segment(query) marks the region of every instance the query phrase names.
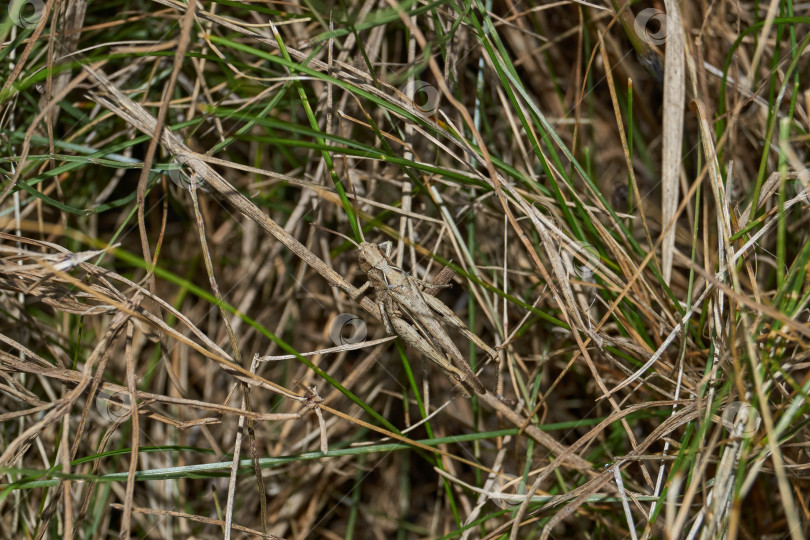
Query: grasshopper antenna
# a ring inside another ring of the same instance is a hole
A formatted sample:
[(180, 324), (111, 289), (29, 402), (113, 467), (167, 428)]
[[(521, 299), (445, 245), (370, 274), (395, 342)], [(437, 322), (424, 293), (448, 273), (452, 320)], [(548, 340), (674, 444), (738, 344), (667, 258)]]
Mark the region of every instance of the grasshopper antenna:
[(359, 248), (359, 246), (356, 241), (346, 235), (315, 223), (313, 223), (310, 225), (316, 228), (336, 235), (341, 237), (345, 239), (351, 243), (355, 246)]
[(362, 227), (359, 220), (360, 213), (359, 212), (358, 197), (354, 186), (349, 177), (348, 181), (351, 188), (353, 199), (353, 204), (355, 212), (355, 217), (357, 226), (357, 230), (359, 231), (362, 241), (365, 242), (364, 233), (363, 235)]
[[(357, 231), (358, 231), (362, 241), (365, 242), (365, 240), (359, 218), (359, 211), (357, 202), (358, 198), (353, 184), (352, 183), (350, 178), (348, 178), (348, 184), (351, 189), (353, 201), (352, 205), (354, 209), (355, 222), (357, 226)], [(360, 245), (353, 239), (337, 231), (327, 228), (315, 223), (310, 224), (320, 230), (322, 230), (336, 235), (345, 239), (359, 249)]]

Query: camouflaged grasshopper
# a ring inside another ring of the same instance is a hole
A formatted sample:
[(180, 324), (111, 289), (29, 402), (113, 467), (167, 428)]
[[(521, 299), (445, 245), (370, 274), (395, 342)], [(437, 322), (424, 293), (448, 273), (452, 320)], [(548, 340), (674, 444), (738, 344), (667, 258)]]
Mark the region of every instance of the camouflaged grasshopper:
[(398, 335), (402, 340), (439, 366), (453, 381), (460, 392), (468, 398), (474, 392), (485, 395), (486, 390), (443, 327), (443, 323), (456, 329), (490, 355), (497, 362), (499, 358), (497, 353), (466, 327), (463, 321), (435, 296), (427, 294), (423, 290), (445, 287), (450, 285), (435, 285), (414, 277), (391, 261), (392, 243), (387, 241), (379, 244), (367, 242), (357, 243), (340, 234), (357, 246), (360, 269), (366, 274), (368, 281), (356, 291), (352, 298), (355, 302), (370, 287), (374, 288), (377, 303), (387, 333)]

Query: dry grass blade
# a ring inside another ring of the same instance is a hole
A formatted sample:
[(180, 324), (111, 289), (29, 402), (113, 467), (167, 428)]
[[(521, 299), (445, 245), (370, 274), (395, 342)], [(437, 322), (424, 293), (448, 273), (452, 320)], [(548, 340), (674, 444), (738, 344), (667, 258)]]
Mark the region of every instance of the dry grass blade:
[(662, 226), (667, 228), (662, 245), (662, 273), (665, 282), (670, 283), (674, 256), (676, 229), (670, 225), (675, 221), (679, 198), (682, 154), (684, 104), (686, 93), (684, 59), (683, 29), (678, 4), (675, 0), (665, 0), (667, 16), (666, 22), (668, 34), (664, 75), (662, 163), (661, 167), (662, 175), (661, 181), (662, 189)]
[[(178, 138), (168, 130), (163, 130), (160, 141), (171, 155), (181, 156), (184, 162), (205, 184), (213, 189), (234, 207), (263, 228), (332, 283), (351, 294), (357, 291), (349, 283), (260, 210), (255, 204), (238, 191), (220, 175), (210, 167)], [(156, 125), (156, 119), (139, 105), (125, 96), (99, 71), (91, 67), (86, 67), (88, 71), (103, 89), (104, 94), (96, 93), (93, 97), (97, 102), (123, 118), (129, 124), (146, 133), (154, 132)], [(364, 300), (360, 305), (370, 313), (378, 317), (378, 310), (370, 300)]]

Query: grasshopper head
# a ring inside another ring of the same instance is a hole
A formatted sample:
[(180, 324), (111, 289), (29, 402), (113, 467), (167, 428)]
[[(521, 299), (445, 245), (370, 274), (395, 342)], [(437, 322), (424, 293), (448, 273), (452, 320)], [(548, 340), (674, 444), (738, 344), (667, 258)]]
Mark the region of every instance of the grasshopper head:
[(368, 273), (372, 269), (379, 268), (382, 263), (386, 262), (391, 252), (392, 247), (390, 242), (385, 242), (378, 244), (368, 242), (364, 242), (359, 246), (358, 253), (358, 257), (360, 268), (364, 273)]

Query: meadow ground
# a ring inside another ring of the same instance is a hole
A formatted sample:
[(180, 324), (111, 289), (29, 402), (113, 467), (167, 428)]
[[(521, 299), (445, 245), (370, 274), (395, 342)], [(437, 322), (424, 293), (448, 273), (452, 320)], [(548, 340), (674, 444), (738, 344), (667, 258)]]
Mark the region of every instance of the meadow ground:
[[(0, 201), (0, 538), (647, 538), (802, 538), (809, 528), (810, 230), (808, 152), (810, 141), (810, 4), (791, 2), (629, 2), (353, 1), (73, 1), (13, 0), (1, 24)], [(496, 350), (497, 362), (465, 335), (396, 287), (412, 277), (453, 286), (423, 291), (454, 312), (480, 341)], [(354, 243), (393, 243), (388, 267), (361, 268)], [(400, 337), (388, 336), (374, 291), (355, 296), (369, 275), (382, 290), (386, 315)]]

